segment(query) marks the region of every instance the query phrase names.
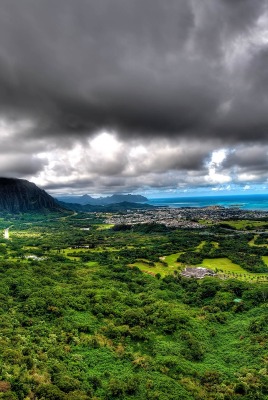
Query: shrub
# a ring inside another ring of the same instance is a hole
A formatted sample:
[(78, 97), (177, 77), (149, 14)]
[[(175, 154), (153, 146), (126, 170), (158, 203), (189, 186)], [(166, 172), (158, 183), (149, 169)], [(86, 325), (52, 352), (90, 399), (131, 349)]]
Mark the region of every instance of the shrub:
[(50, 384), (43, 384), (38, 387), (36, 392), (37, 398), (39, 400), (64, 400), (65, 396), (64, 392), (61, 391), (57, 386)]
[(10, 383), (6, 381), (0, 381), (0, 392), (3, 392), (1, 393), (9, 391), (11, 387)]

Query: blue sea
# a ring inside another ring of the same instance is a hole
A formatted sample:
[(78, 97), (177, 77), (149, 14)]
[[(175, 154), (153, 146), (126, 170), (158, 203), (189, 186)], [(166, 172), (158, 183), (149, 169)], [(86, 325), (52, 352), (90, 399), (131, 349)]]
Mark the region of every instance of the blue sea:
[(268, 211), (268, 194), (259, 194), (257, 195), (239, 195), (219, 196), (185, 197), (171, 198), (167, 198), (149, 199), (149, 204), (156, 206), (167, 206), (176, 208), (185, 207), (202, 207), (213, 206), (217, 205), (229, 208), (235, 207), (244, 210), (257, 210)]

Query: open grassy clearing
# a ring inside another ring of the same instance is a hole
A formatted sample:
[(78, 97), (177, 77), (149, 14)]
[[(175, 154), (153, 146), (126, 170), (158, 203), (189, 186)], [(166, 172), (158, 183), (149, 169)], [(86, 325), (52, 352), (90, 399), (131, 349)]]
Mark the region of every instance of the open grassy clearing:
[(258, 235), (254, 235), (253, 239), (251, 239), (248, 243), (249, 246), (256, 246), (255, 241), (257, 239)]
[(239, 221), (231, 220), (227, 220), (223, 222), (229, 225), (234, 228), (239, 230), (250, 229), (258, 229), (258, 228), (267, 226), (267, 222), (265, 221), (261, 221), (243, 220), (237, 220)]
[(262, 258), (265, 264), (268, 266), (268, 256), (263, 256)]
[(154, 262), (153, 264), (155, 265), (150, 265), (149, 266), (150, 262), (149, 260), (141, 259), (136, 262), (132, 264), (130, 264), (131, 267), (135, 266), (139, 268), (142, 272), (148, 273), (152, 275), (160, 274), (162, 277), (168, 275), (172, 274), (177, 270), (182, 268), (182, 264), (178, 262), (177, 263), (177, 259), (181, 253), (180, 251), (180, 253), (176, 253), (166, 256), (160, 257), (160, 258), (159, 262)]
[(250, 241), (248, 243), (249, 246), (264, 247), (268, 247), (268, 244), (256, 244), (255, 242), (259, 236), (260, 235), (254, 235), (254, 238)]
[(214, 247), (214, 248), (218, 249), (219, 247), (219, 243), (217, 242), (213, 242), (215, 241), (211, 242)]
[(164, 256), (163, 259), (168, 265), (170, 267), (180, 267), (181, 265), (181, 263), (177, 262), (177, 258), (181, 255), (181, 252), (177, 253), (176, 253), (166, 256)]
[[(227, 258), (217, 258), (215, 259), (204, 259), (200, 265), (206, 268), (209, 268), (220, 273), (218, 274), (223, 277), (235, 277), (241, 280), (251, 281), (253, 280), (268, 281), (268, 273), (251, 273), (242, 268), (238, 265), (232, 262)], [(167, 256), (161, 257), (160, 262), (156, 262), (151, 265), (149, 260), (140, 260), (130, 265), (131, 267), (136, 266), (142, 271), (149, 274), (154, 275), (159, 274), (163, 276), (169, 275), (183, 268), (183, 264), (176, 261), (181, 253), (178, 253)], [(268, 265), (268, 256), (263, 258), (265, 263)], [(168, 266), (165, 266), (161, 261), (167, 262)]]
[(79, 268), (78, 272), (77, 270), (77, 275), (80, 276), (86, 276), (91, 273), (96, 272), (99, 268), (99, 264), (96, 262), (94, 262), (90, 261), (92, 262), (87, 262), (83, 265), (85, 265), (85, 268)]
[(138, 267), (142, 272), (147, 273), (153, 275), (160, 274), (161, 276), (162, 277), (168, 275), (173, 274), (176, 269), (177, 271), (177, 267), (173, 266), (165, 266), (163, 263), (159, 262), (155, 262), (153, 267), (149, 265), (149, 260), (148, 262), (142, 261), (138, 261), (133, 264), (128, 265), (131, 267)]
[(201, 243), (196, 247), (195, 251), (201, 250), (204, 246), (206, 243), (206, 241), (201, 241)]
[(110, 229), (115, 225), (113, 224), (95, 224), (94, 226), (98, 227), (97, 228), (97, 230), (105, 230)]
[(213, 259), (204, 259), (202, 263), (202, 266), (215, 270), (221, 270), (225, 272), (236, 273), (240, 274), (247, 273), (247, 271), (246, 271), (238, 265), (234, 263), (230, 260), (227, 258), (217, 258)]
[(200, 219), (202, 220), (198, 220), (198, 224), (199, 223), (203, 225), (207, 225), (210, 226), (215, 224), (215, 221), (210, 220), (206, 219)]
[(88, 261), (90, 262), (86, 262), (85, 265), (86, 265), (90, 268), (89, 269), (98, 267), (99, 265), (97, 262), (93, 261)]
[(10, 238), (23, 238), (21, 239), (28, 238), (37, 238), (41, 237), (41, 233), (29, 231), (14, 231), (12, 230), (9, 232)]
[[(259, 280), (257, 279), (263, 280), (267, 280), (268, 278), (268, 273), (252, 273), (247, 271), (231, 261), (227, 258), (217, 258), (213, 259), (204, 259), (201, 265), (207, 268), (209, 268), (215, 271), (219, 271), (221, 273), (230, 277), (236, 276), (238, 278), (242, 280)], [(268, 257), (264, 257), (267, 259), (267, 266), (268, 264)]]

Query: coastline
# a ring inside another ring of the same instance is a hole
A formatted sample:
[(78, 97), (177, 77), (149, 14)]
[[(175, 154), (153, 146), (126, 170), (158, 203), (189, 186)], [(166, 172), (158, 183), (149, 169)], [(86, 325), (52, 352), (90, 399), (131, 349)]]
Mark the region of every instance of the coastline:
[(263, 194), (261, 195), (251, 195), (217, 196), (206, 196), (166, 198), (155, 198), (149, 199), (148, 204), (155, 206), (165, 206), (173, 208), (179, 208), (190, 207), (197, 208), (213, 206), (219, 206), (227, 208), (234, 208), (244, 210), (268, 211), (268, 194)]

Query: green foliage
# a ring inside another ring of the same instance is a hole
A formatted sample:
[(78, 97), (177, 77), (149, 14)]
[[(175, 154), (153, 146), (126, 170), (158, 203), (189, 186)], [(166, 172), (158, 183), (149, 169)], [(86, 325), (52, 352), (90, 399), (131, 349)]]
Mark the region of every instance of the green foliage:
[(38, 387), (36, 392), (37, 398), (39, 400), (64, 400), (65, 397), (63, 392), (56, 386), (51, 384), (43, 384)]
[[(0, 322), (1, 326), (0, 345), (0, 399), (19, 400), (33, 399), (40, 400), (134, 399), (141, 400), (265, 399), (267, 395), (267, 344), (268, 334), (267, 305), (268, 293), (267, 284), (243, 282), (235, 279), (206, 278), (202, 280), (182, 278), (176, 260), (181, 252), (180, 260), (193, 264), (205, 258), (212, 260), (220, 254), (233, 260), (236, 252), (245, 257), (255, 270), (260, 258), (266, 249), (247, 244), (254, 237), (233, 232), (225, 234), (216, 227), (209, 228), (208, 234), (193, 230), (169, 229), (157, 224), (137, 226), (132, 229), (121, 227), (99, 230), (102, 218), (96, 215), (80, 214), (76, 215), (38, 217), (25, 215), (3, 222), (3, 227), (13, 225), (10, 231), (13, 240), (0, 243)], [(151, 274), (144, 274), (136, 267), (128, 267), (141, 258)], [(152, 276), (160, 262), (162, 270), (160, 275)], [(80, 230), (90, 226), (90, 230)], [(27, 258), (30, 254), (37, 257)]]

